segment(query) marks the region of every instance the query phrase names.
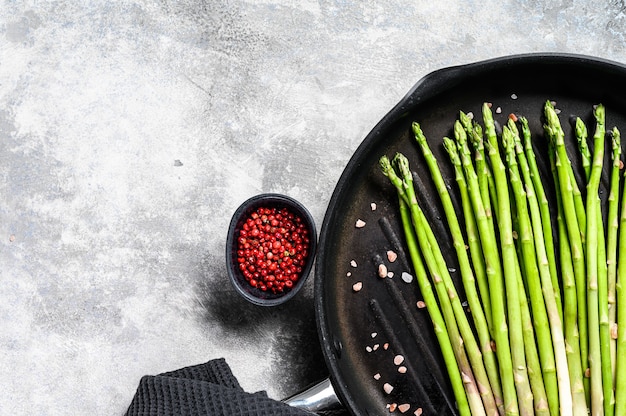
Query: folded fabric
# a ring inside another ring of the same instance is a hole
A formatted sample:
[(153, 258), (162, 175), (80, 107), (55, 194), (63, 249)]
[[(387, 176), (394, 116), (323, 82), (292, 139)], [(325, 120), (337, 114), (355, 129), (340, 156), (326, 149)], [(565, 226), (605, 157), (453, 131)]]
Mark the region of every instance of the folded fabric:
[(142, 377), (135, 395), (127, 411), (125, 416), (182, 416), (186, 415), (201, 416), (311, 416), (313, 413), (289, 406), (284, 403), (269, 398), (265, 392), (247, 393), (242, 388), (224, 359), (220, 358), (198, 365), (188, 367), (154, 376), (146, 376)]

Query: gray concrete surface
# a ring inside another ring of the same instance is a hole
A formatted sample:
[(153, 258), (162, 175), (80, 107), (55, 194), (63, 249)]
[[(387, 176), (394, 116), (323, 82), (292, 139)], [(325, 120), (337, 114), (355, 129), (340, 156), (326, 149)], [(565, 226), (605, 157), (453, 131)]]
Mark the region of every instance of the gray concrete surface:
[(433, 1), (250, 0), (116, 1), (3, 1), (0, 5), (0, 387), (0, 415), (120, 415), (127, 409), (140, 377), (225, 356), (246, 391), (266, 390), (274, 399), (287, 396), (326, 374), (315, 331), (311, 279), (305, 292), (284, 307), (268, 310), (248, 305), (237, 297), (227, 281), (224, 262), (224, 242), (231, 213), (247, 198), (261, 192), (285, 192), (306, 204), (320, 225), (333, 188), (349, 157), (370, 129), (421, 77), (438, 68), (523, 52), (570, 52), (597, 56), (626, 63), (626, 6), (623, 1), (558, 0), (498, 1), (449, 0)]

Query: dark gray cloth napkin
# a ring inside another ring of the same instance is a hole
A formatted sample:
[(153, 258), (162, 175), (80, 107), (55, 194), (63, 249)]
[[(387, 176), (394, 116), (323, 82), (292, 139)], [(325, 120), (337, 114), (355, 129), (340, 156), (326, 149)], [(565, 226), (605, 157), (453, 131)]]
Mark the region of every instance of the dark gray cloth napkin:
[(248, 393), (244, 391), (224, 359), (220, 358), (201, 364), (153, 376), (146, 376), (142, 377), (134, 397), (127, 411), (126, 416), (267, 416), (310, 416), (314, 414), (303, 410), (291, 407), (281, 402), (269, 398), (265, 392)]

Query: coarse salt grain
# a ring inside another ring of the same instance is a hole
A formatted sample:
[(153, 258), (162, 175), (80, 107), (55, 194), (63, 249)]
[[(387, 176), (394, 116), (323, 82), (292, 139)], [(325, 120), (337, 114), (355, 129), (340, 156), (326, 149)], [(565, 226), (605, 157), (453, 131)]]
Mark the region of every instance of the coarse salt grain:
[(501, 107), (497, 107), (495, 112), (498, 114), (500, 114), (502, 111)]
[(518, 98), (517, 94), (513, 93), (512, 95), (511, 93), (511, 98), (514, 100)]
[(380, 345), (379, 344), (375, 344), (373, 347), (373, 351), (379, 350), (378, 349)]
[(404, 361), (404, 357), (401, 355), (396, 355), (394, 358), (394, 364), (397, 366), (403, 363)]
[(416, 304), (419, 309), (422, 309), (426, 307), (426, 303), (423, 301), (418, 301), (417, 304)]
[(385, 343), (383, 346), (383, 349), (386, 350), (389, 348), (389, 343)]
[(389, 410), (391, 413), (395, 412), (396, 408), (397, 408), (397, 404), (395, 403), (391, 403), (389, 406)]
[(423, 410), (421, 407), (417, 409), (414, 413), (415, 416), (421, 416), (423, 411)]
[(370, 346), (366, 346), (366, 350), (368, 353), (372, 352), (372, 348)]
[(387, 275), (387, 277), (392, 278), (394, 276), (394, 272), (393, 271), (389, 271)]
[(402, 276), (402, 280), (406, 283), (410, 283), (413, 281), (413, 277), (410, 273), (404, 272), (403, 271), (401, 278)]
[(405, 374), (407, 371), (407, 367), (403, 366), (399, 366), (401, 367), (398, 367), (398, 372), (402, 374)]
[(404, 413), (410, 410), (410, 404), (402, 404), (398, 406), (398, 410), (402, 413)]
[(373, 202), (370, 205), (372, 211), (375, 211), (377, 208), (377, 204)]
[(398, 254), (391, 250), (388, 250), (386, 254), (387, 254), (388, 261), (392, 263), (395, 262), (398, 256), (396, 255)]
[(355, 227), (358, 228), (362, 228), (366, 225), (365, 221), (364, 221), (360, 219), (358, 219), (355, 224)]
[(378, 335), (377, 332), (373, 332), (370, 334), (372, 339), (373, 338), (374, 338)]
[(380, 373), (377, 373), (372, 377), (376, 380), (380, 380), (381, 376)]
[(352, 288), (354, 292), (358, 292), (362, 289), (363, 285), (363, 283), (361, 282), (356, 282), (352, 287)]
[(387, 275), (388, 271), (386, 266), (384, 264), (380, 264), (378, 267), (378, 275), (380, 278), (384, 278), (388, 276)]
[(391, 384), (387, 383), (386, 382), (383, 386), (383, 389), (386, 394), (390, 394), (393, 390), (394, 388)]
[(347, 272), (346, 275), (348, 277), (349, 277), (353, 274), (351, 272)]
[(355, 260), (351, 260), (350, 264), (351, 266), (356, 268), (357, 266), (357, 264)]

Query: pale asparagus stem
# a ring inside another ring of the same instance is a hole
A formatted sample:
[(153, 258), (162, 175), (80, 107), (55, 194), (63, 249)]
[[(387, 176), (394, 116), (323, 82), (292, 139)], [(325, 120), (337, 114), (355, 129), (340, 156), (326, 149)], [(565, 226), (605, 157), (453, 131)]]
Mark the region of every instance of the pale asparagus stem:
[[(482, 301), (484, 312), (484, 316), (487, 322), (489, 333), (493, 333), (492, 313), (488, 285), (480, 242), (475, 229), (476, 225), (469, 197), (467, 200), (468, 211), (465, 216), (466, 222), (466, 228), (475, 228), (467, 231), (469, 240), (470, 236), (475, 239), (469, 245), (477, 281)], [(452, 141), (448, 138), (443, 138), (444, 146), (452, 158), (456, 170), (457, 166), (454, 162), (458, 160), (457, 183), (462, 176), (464, 184), (465, 182), (461, 162)], [(461, 128), (462, 123), (458, 120), (454, 126), (454, 130), (456, 142), (465, 154), (469, 155), (469, 149), (467, 146), (467, 133), (465, 129)], [(477, 150), (476, 161), (478, 170), (478, 161), (481, 159), (484, 165), (484, 154)], [(465, 114), (461, 112), (461, 119), (468, 123), (471, 131), (471, 123), (469, 119)], [(498, 393), (500, 399), (502, 398), (499, 386), (497, 390), (494, 389), (494, 394)], [(461, 190), (461, 192), (467, 194), (467, 188), (465, 191)]]
[(531, 181), (526, 180), (527, 186), (532, 182), (534, 194), (539, 207), (541, 228), (543, 233), (543, 240), (551, 277), (555, 300), (560, 314), (561, 321), (563, 321), (563, 310), (557, 265), (550, 208), (546, 194), (536, 161), (535, 155), (532, 143), (532, 138), (529, 126), (528, 121), (525, 117), (519, 117), (524, 145), (524, 152)]
[[(508, 151), (508, 155), (511, 183), (515, 192), (518, 210), (524, 267), (531, 306), (536, 327), (541, 362), (544, 369), (545, 388), (551, 412), (556, 415), (561, 407), (561, 415), (572, 415), (572, 401), (569, 374), (561, 316), (555, 299), (547, 256), (543, 239), (543, 234), (539, 209), (535, 196), (529, 170), (517, 128), (514, 122), (511, 118), (503, 132), (503, 140)], [(521, 167), (526, 187), (519, 181)], [(515, 163), (518, 158), (520, 163)]]
[(402, 177), (406, 192), (409, 199), (412, 218), (415, 225), (418, 243), (421, 249), (428, 269), (433, 277), (440, 301), (449, 303), (454, 315), (471, 367), (476, 384), (484, 405), (483, 411), (488, 415), (494, 416), (499, 414), (480, 350), (453, 282), (444, 257), (441, 251), (436, 238), (428, 221), (417, 202), (413, 186), (412, 175), (407, 158), (403, 155), (398, 153), (394, 158), (393, 162), (398, 173)]
[(524, 343), (527, 362), (528, 374), (533, 394), (533, 398), (536, 415), (551, 415), (550, 411), (544, 381), (542, 375), (541, 365), (536, 345), (536, 339), (529, 307), (525, 293), (525, 289), (520, 268), (518, 266), (518, 282), (520, 293), (520, 305), (523, 323)]
[(489, 104), (483, 104), (483, 116), (485, 127), (485, 135), (487, 139), (489, 156), (493, 173), (498, 201), (498, 225), (504, 275), (504, 280), (507, 296), (507, 311), (512, 360), (515, 376), (515, 384), (519, 401), (520, 415), (532, 415), (534, 411), (531, 392), (526, 367), (522, 329), (521, 313), (519, 307), (519, 294), (515, 266), (515, 258), (516, 254), (512, 230), (512, 222), (507, 175), (505, 167), (498, 150), (498, 141), (495, 131), (495, 126)]
[[(484, 310), (477, 290), (475, 277), (468, 254), (465, 241), (457, 216), (456, 211), (436, 159), (429, 146), (426, 138), (418, 123), (413, 123), (412, 127), (417, 142), (421, 149), (433, 181), (439, 194), (452, 238), (467, 299), (478, 337), (480, 347), (490, 386), (495, 401), (501, 408), (502, 402), (502, 395), (498, 381), (496, 357), (491, 347), (491, 338)], [(493, 381), (496, 381), (496, 387), (493, 386)]]
[[(610, 190), (608, 198), (607, 233), (607, 291), (609, 327), (610, 331), (613, 331), (617, 324), (616, 318), (617, 316), (616, 293), (617, 261), (617, 250), (619, 218), (618, 210), (619, 206), (620, 170), (620, 161), (621, 150), (620, 133), (618, 129), (614, 128), (612, 134), (612, 165), (610, 179)], [(617, 343), (615, 338), (611, 336), (610, 343), (610, 352), (612, 367), (611, 371), (614, 382), (615, 380), (616, 349)]]
[[(581, 226), (578, 221), (579, 217), (575, 207), (572, 183), (574, 178), (569, 174), (571, 165), (565, 149), (564, 134), (557, 115), (552, 104), (548, 100), (544, 107), (547, 124), (543, 126), (547, 135), (552, 142), (555, 154), (554, 154), (557, 177), (557, 188), (560, 193), (563, 209), (563, 215), (568, 237), (575, 281), (577, 313), (580, 348), (581, 367), (584, 374), (588, 366), (588, 352), (587, 297), (586, 291), (587, 285), (587, 279), (581, 232)], [(584, 382), (586, 390), (588, 385)]]
[(626, 195), (626, 185), (622, 185), (621, 196), (621, 209), (619, 229), (617, 278), (616, 287), (616, 295), (618, 335), (617, 342), (615, 381), (615, 416), (626, 416), (626, 329), (626, 293), (626, 231)]
[[(460, 413), (466, 416), (472, 415), (476, 412), (485, 415), (484, 408), (481, 412), (482, 402), (467, 359), (453, 313), (448, 302), (446, 303), (447, 296), (444, 292), (444, 300), (441, 304), (441, 315), (436, 312), (440, 309), (435, 307), (438, 303), (432, 291), (432, 287), (426, 276), (427, 275), (415, 236), (416, 227), (407, 230), (407, 225), (412, 222), (410, 205), (413, 201), (417, 203), (413, 194), (412, 200), (407, 194), (404, 182), (396, 174), (388, 158), (384, 156), (379, 160), (382, 171), (396, 188), (401, 205), (400, 209), (410, 250), (412, 262), (415, 268), (419, 285), (428, 307), (429, 315), (432, 311), (431, 319), (435, 318), (437, 323), (435, 330), (445, 354), (446, 363), (453, 372), (449, 373)], [(446, 334), (437, 331), (445, 327)], [(448, 356), (451, 352), (453, 357)]]
[[(478, 281), (484, 283), (478, 287), (483, 287), (480, 295), (484, 302), (489, 296), (488, 288), (482, 250), (479, 239), (478, 232), (466, 183), (460, 159), (458, 155), (454, 141), (448, 138), (443, 138), (444, 148), (447, 150), (455, 170), (455, 176), (461, 196), (462, 206), (467, 232), (470, 251), (475, 267), (476, 271), (481, 270), (480, 279), (478, 277), (480, 273), (476, 273)], [(502, 392), (498, 370), (497, 360), (493, 351), (491, 343), (491, 339), (489, 337), (480, 339), (481, 348), (485, 365), (499, 411), (504, 414), (502, 398)]]
[(484, 208), (477, 177), (470, 156), (463, 151), (461, 145), (459, 151), (478, 228), (481, 244), (483, 248), (486, 274), (488, 278), (490, 297), (492, 301), (493, 336), (496, 347), (496, 354), (499, 366), (500, 377), (503, 395), (505, 414), (510, 415), (515, 415), (519, 414), (518, 402), (513, 373), (513, 367), (509, 339), (509, 332), (506, 317), (506, 309), (504, 291), (504, 282), (496, 234), (491, 220), (486, 214)]
[(434, 332), (439, 344), (447, 371), (449, 376), (455, 397), (457, 407), (460, 416), (470, 416), (471, 414), (465, 391), (465, 387), (446, 325), (442, 314), (439, 308), (437, 300), (427, 276), (427, 274), (416, 240), (415, 234), (411, 220), (409, 208), (403, 198), (399, 196), (400, 211), (405, 238), (408, 249), (415, 273), (417, 282), (433, 325)]
[(598, 127), (594, 136), (594, 146), (592, 166), (587, 188), (586, 208), (587, 216), (586, 254), (587, 260), (587, 294), (589, 350), (590, 383), (591, 405), (591, 412), (593, 416), (604, 414), (604, 393), (603, 386), (599, 323), (598, 268), (598, 235), (603, 231), (598, 223), (597, 211), (600, 207), (598, 193), (604, 153), (604, 118), (601, 106), (596, 106), (595, 113), (598, 118), (597, 122)]
[[(560, 191), (556, 192), (557, 208), (557, 220), (560, 261), (562, 279), (563, 297), (564, 334), (571, 388), (573, 412), (575, 416), (587, 416), (587, 402), (583, 380), (583, 371), (581, 367), (580, 345), (577, 316), (576, 289), (570, 247), (564, 217)], [(549, 149), (549, 156), (554, 183), (558, 185), (555, 161), (555, 150)]]

